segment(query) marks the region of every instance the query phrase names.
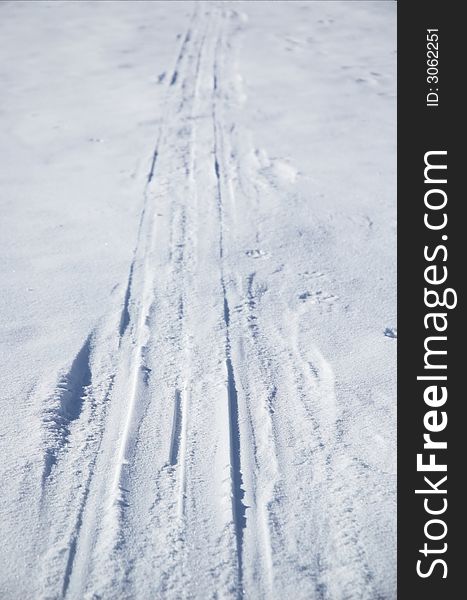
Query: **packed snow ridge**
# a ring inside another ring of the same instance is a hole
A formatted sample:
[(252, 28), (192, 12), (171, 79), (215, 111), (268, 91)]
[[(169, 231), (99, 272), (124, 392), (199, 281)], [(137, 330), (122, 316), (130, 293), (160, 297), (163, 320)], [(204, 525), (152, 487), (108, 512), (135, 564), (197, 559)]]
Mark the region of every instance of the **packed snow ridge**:
[(395, 598), (396, 575), (395, 380), (396, 324), (395, 279), (395, 14), (394, 2), (20, 2), (3, 2), (0, 11), (2, 97), (0, 115), (5, 147), (0, 168), (1, 200), (2, 430), (1, 435), (0, 596), (5, 599), (237, 599), (370, 600)]

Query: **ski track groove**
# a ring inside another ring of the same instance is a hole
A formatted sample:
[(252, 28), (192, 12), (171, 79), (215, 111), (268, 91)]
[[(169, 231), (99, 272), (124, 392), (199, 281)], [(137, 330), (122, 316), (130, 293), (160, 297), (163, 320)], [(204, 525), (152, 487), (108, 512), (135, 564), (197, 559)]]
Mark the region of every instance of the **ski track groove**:
[(169, 459), (170, 466), (174, 466), (178, 463), (181, 439), (182, 421), (181, 393), (177, 388), (175, 391), (174, 406), (174, 410), (171, 441)]
[[(222, 125), (218, 115), (220, 102), (218, 85), (219, 79), (219, 71), (218, 56), (223, 56), (221, 47), (222, 30), (217, 40), (212, 75), (213, 88), (212, 93), (212, 106), (214, 173), (216, 178), (217, 200), (219, 223), (219, 252), (221, 285), (224, 308), (225, 346), (225, 363), (227, 374), (227, 386), (230, 450), (232, 501), (232, 510), (237, 550), (237, 587), (236, 594), (239, 599), (244, 597), (243, 570), (244, 532), (247, 523), (244, 499), (245, 493), (242, 472), (241, 447), (239, 419), (238, 395), (232, 358), (232, 352), (230, 334), (230, 311), (226, 283), (224, 252), (225, 207), (224, 206), (223, 175), (220, 164), (224, 164), (225, 177), (227, 177), (227, 166), (222, 151)], [(225, 15), (223, 11), (222, 16), (225, 22)]]

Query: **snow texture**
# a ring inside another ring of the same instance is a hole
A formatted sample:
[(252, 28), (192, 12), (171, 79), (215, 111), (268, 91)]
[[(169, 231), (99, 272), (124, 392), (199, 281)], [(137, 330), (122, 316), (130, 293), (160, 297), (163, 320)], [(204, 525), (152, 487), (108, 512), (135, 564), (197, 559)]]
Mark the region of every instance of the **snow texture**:
[(0, 5), (0, 125), (2, 130), (1, 191), (1, 415), (0, 596), (4, 599), (200, 599), (389, 600), (396, 595), (395, 357), (397, 340), (395, 290), (395, 2), (27, 2), (15, 1)]

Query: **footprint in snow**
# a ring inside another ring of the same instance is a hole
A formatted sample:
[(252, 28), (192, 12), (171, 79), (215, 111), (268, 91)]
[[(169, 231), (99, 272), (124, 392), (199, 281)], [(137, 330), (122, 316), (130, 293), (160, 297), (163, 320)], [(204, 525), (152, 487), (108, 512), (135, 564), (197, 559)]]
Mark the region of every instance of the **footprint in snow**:
[(384, 335), (387, 337), (397, 339), (397, 328), (391, 328), (387, 327), (384, 331)]
[(303, 302), (307, 302), (308, 301), (314, 304), (326, 306), (330, 308), (339, 300), (338, 296), (328, 293), (323, 292), (322, 290), (318, 290), (314, 292), (306, 291), (298, 296), (299, 300)]
[(250, 249), (245, 252), (246, 255), (252, 258), (257, 258), (266, 257), (268, 253), (260, 249)]

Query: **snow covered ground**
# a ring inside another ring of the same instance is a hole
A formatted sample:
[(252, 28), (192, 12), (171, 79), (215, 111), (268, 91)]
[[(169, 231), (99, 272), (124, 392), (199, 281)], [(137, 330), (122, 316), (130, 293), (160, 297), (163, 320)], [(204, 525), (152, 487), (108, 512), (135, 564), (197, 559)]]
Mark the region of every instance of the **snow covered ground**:
[(0, 121), (3, 157), (0, 164), (1, 412), (0, 596), (4, 599), (274, 599), (387, 600), (395, 598), (395, 441), (395, 158), (395, 2), (64, 2), (2, 2), (0, 9)]

